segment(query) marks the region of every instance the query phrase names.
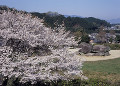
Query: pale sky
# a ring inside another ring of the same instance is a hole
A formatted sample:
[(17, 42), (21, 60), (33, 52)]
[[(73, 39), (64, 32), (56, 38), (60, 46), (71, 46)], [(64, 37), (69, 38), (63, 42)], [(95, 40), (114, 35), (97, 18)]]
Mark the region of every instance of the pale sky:
[(19, 10), (22, 10), (30, 12), (39, 12), (41, 13), (50, 11), (57, 12), (64, 15), (76, 15), (86, 17), (94, 17), (102, 19), (113, 19), (120, 18), (120, 0), (0, 0), (0, 5), (6, 5), (6, 6), (15, 8)]

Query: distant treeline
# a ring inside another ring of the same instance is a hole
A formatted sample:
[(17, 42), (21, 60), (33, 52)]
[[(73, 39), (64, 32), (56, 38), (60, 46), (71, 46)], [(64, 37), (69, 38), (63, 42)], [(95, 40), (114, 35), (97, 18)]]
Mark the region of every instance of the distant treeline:
[(57, 26), (63, 24), (63, 22), (66, 29), (67, 30), (69, 30), (73, 32), (79, 31), (83, 30), (88, 33), (96, 32), (100, 26), (111, 26), (110, 23), (106, 22), (105, 20), (101, 20), (93, 17), (84, 18), (76, 17), (66, 17), (63, 15), (58, 14), (60, 15), (56, 15), (52, 14), (52, 17), (50, 12), (50, 14), (48, 13), (44, 13), (32, 12), (31, 14), (38, 17), (39, 18), (44, 19), (44, 21), (45, 25), (52, 28), (57, 27)]

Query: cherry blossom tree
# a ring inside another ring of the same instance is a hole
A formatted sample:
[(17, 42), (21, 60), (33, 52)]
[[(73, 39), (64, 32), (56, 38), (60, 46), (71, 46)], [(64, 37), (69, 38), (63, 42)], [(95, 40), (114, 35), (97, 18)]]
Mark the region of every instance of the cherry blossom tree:
[[(82, 68), (82, 63), (84, 62), (82, 57), (77, 59), (74, 53), (72, 54), (68, 51), (68, 47), (65, 47), (61, 49), (54, 49), (53, 47), (49, 47), (52, 52), (52, 54), (47, 56), (39, 56), (27, 57), (29, 56), (25, 53), (12, 53), (13, 51), (11, 47), (7, 46), (0, 46), (0, 74), (1, 72), (4, 76), (8, 76), (9, 78), (13, 77), (11, 76), (20, 77), (20, 81), (24, 83), (30, 81), (33, 83), (34, 83), (40, 80), (50, 80), (48, 81), (62, 79), (68, 80), (69, 79), (74, 79), (73, 75), (74, 76), (78, 76), (76, 77), (84, 78), (81, 68)], [(50, 28), (44, 26), (43, 23), (44, 20), (40, 19), (36, 17), (33, 18), (31, 14), (22, 12), (23, 11), (10, 11), (0, 10), (0, 36), (8, 40), (10, 38), (15, 38), (24, 40), (29, 42), (28, 43), (32, 46), (40, 45), (57, 46), (61, 46), (65, 45), (68, 46), (75, 45), (78, 43), (74, 40), (74, 36), (70, 37), (69, 38), (69, 33), (71, 32), (67, 32), (63, 29), (65, 28), (61, 26), (55, 30), (53, 30)]]

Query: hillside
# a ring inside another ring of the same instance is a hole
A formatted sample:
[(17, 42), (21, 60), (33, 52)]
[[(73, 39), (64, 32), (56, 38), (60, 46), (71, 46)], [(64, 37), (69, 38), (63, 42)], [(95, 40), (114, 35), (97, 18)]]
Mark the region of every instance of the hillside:
[(68, 30), (69, 30), (73, 32), (79, 31), (83, 30), (89, 33), (97, 31), (98, 27), (102, 26), (100, 25), (105, 26), (110, 26), (110, 24), (104, 20), (101, 20), (96, 18), (90, 17), (87, 18), (73, 17), (68, 16), (70, 17), (63, 17), (65, 16), (60, 14), (56, 16), (52, 16), (52, 17), (48, 15), (45, 13), (32, 12), (31, 14), (35, 16), (39, 16), (37, 17), (44, 19), (44, 22), (46, 26), (53, 28), (58, 26), (59, 25), (64, 24), (64, 25), (67, 31)]

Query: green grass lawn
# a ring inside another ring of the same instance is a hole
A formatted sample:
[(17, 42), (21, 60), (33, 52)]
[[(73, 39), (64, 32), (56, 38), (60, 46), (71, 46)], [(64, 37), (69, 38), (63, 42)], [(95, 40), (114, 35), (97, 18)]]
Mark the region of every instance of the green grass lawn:
[(116, 58), (118, 59), (106, 60), (102, 61), (90, 62), (85, 62), (83, 68), (83, 70), (93, 71), (100, 72), (104, 72), (111, 73), (120, 74), (120, 58)]
[[(88, 77), (90, 79), (97, 79), (106, 80), (110, 82), (115, 84), (116, 82), (117, 84), (120, 83), (120, 58), (116, 58), (118, 59), (107, 60), (101, 61), (90, 62), (86, 62), (82, 65), (85, 65), (83, 67), (83, 71), (84, 75)], [(120, 84), (118, 85), (114, 85), (116, 86), (120, 86)]]

